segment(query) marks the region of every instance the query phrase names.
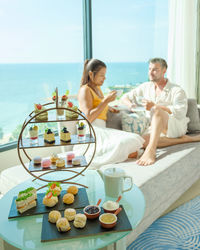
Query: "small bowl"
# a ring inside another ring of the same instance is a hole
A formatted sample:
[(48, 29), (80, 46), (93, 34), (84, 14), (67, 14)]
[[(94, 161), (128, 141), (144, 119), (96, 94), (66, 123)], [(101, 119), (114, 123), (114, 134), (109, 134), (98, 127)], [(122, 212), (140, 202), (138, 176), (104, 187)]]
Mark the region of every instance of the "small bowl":
[[(94, 219), (98, 217), (99, 217), (101, 210), (101, 208), (97, 205), (89, 205), (87, 206), (83, 209), (83, 211), (84, 213), (88, 219)], [(91, 213), (90, 214), (88, 210), (90, 210), (95, 209), (98, 211), (93, 213), (92, 212), (92, 210)]]
[[(113, 213), (103, 213), (105, 214), (101, 214), (99, 218), (100, 223), (103, 228), (108, 228), (106, 229), (112, 228), (116, 225), (117, 221), (117, 216)], [(111, 222), (108, 222), (104, 221), (107, 217), (107, 219), (110, 218)]]
[(116, 211), (119, 207), (119, 203), (117, 202), (112, 202), (118, 205), (117, 206), (116, 209), (106, 209), (104, 205), (106, 203), (104, 203), (102, 207), (103, 207), (105, 213), (115, 213)]

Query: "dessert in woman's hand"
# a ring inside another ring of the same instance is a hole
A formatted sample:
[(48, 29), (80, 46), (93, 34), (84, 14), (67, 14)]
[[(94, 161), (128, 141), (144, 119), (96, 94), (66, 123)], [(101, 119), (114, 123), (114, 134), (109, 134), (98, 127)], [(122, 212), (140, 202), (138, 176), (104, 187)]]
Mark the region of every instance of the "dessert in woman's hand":
[(29, 129), (29, 136), (31, 140), (31, 143), (37, 143), (38, 141), (38, 126), (34, 125), (36, 126), (30, 126)]
[(61, 217), (61, 213), (60, 212), (56, 210), (52, 210), (49, 214), (48, 217), (48, 221), (52, 223), (56, 223), (58, 219), (62, 218)]
[(65, 167), (65, 160), (62, 158), (58, 158), (58, 160), (56, 162), (56, 167), (60, 168)]
[(19, 191), (18, 197), (15, 201), (17, 209), (20, 213), (22, 213), (37, 205), (36, 201), (37, 197), (36, 189), (32, 187), (28, 188), (27, 189), (20, 192)]
[(33, 161), (34, 165), (41, 165), (42, 158), (39, 156), (37, 156), (33, 158)]
[(73, 105), (73, 103), (72, 102), (68, 102), (67, 107), (67, 108), (71, 110), (66, 110), (66, 118), (72, 118), (73, 119), (78, 118), (78, 114), (75, 112), (72, 111), (78, 111), (78, 107)]
[(59, 196), (61, 192), (62, 189), (59, 182), (51, 182), (49, 183), (48, 184), (49, 190), (54, 192), (55, 195)]
[(84, 137), (86, 133), (86, 127), (84, 123), (82, 122), (79, 123), (78, 121), (77, 126), (77, 131), (78, 137)]
[(63, 198), (63, 203), (68, 204), (72, 204), (74, 201), (74, 195), (70, 193), (68, 193), (64, 195)]
[(58, 198), (56, 194), (53, 193), (55, 192), (48, 190), (44, 198), (43, 199), (43, 204), (48, 207), (52, 207), (56, 205), (58, 202)]
[(56, 223), (56, 226), (59, 232), (66, 232), (70, 230), (71, 228), (69, 223), (67, 219), (62, 217), (63, 218), (58, 219)]
[(76, 214), (73, 224), (76, 228), (84, 228), (86, 224), (87, 218), (84, 214)]
[(60, 132), (60, 139), (62, 142), (66, 142), (66, 143), (71, 141), (71, 136), (69, 130), (68, 132), (66, 127), (63, 127)]
[(45, 129), (44, 138), (44, 142), (49, 144), (53, 144), (55, 141), (55, 137), (54, 133), (50, 130), (52, 129)]
[[(41, 104), (34, 104), (35, 110), (34, 111), (36, 115), (37, 115), (36, 118), (35, 118), (36, 120), (47, 120), (48, 119), (48, 112), (47, 111), (43, 113), (41, 113), (41, 112), (46, 110), (44, 106), (42, 106)], [(39, 114), (40, 112), (41, 114)], [(39, 115), (37, 115), (38, 113)]]
[(57, 154), (53, 153), (50, 158), (52, 164), (55, 164), (56, 162), (59, 158)]
[(67, 190), (67, 193), (72, 193), (70, 194), (76, 195), (78, 192), (78, 188), (75, 186), (69, 186)]
[(74, 220), (74, 219), (76, 215), (76, 210), (72, 208), (69, 208), (65, 209), (64, 213), (64, 217), (68, 219), (68, 221), (70, 221)]

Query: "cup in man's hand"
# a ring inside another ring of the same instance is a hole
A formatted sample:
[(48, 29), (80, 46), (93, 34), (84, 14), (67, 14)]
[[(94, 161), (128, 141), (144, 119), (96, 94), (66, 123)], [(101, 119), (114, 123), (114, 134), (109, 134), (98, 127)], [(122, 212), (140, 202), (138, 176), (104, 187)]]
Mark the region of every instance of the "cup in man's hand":
[(116, 89), (117, 95), (116, 93), (117, 97), (121, 97), (122, 93), (123, 95), (123, 90), (122, 89), (118, 89), (117, 91)]
[(144, 97), (142, 96), (138, 96), (137, 95), (136, 100), (138, 106), (143, 106)]

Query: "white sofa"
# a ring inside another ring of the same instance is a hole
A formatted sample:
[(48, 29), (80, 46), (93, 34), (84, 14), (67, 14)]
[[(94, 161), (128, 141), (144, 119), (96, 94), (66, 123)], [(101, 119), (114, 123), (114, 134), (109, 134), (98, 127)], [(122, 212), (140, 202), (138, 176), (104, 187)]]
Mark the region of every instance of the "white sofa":
[[(146, 209), (144, 217), (139, 226), (128, 235), (127, 240), (127, 246), (154, 221), (163, 214), (163, 212), (200, 178), (200, 166), (199, 162), (200, 142), (194, 143), (182, 144), (164, 148), (158, 150), (158, 157), (156, 163), (147, 167), (141, 167), (136, 164), (134, 159), (128, 160), (122, 163), (114, 164), (114, 166), (118, 166), (124, 168), (128, 175), (131, 175), (135, 184), (142, 190), (146, 201)], [(2, 195), (14, 186), (31, 177), (21, 166), (15, 166), (1, 172), (0, 181), (0, 191)], [(195, 100), (189, 100), (188, 115), (191, 120), (189, 126), (189, 131), (193, 133), (200, 129), (200, 120), (199, 116), (200, 110), (198, 110)], [(112, 127), (117, 125), (120, 130), (120, 113), (114, 119), (110, 113), (107, 126)], [(104, 166), (101, 168), (111, 167), (110, 166)]]

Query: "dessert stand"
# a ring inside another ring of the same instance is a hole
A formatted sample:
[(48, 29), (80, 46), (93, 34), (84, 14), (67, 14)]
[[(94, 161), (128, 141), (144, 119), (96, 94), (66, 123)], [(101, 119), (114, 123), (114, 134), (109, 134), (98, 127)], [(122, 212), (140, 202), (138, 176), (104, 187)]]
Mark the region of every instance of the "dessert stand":
[[(65, 184), (74, 184), (82, 186), (86, 188), (88, 186), (76, 182), (70, 181), (74, 178), (80, 175), (83, 175), (83, 173), (88, 167), (92, 161), (94, 157), (96, 150), (96, 135), (94, 130), (91, 124), (88, 120), (79, 109), (77, 111), (64, 107), (59, 107), (58, 102), (58, 90), (57, 87), (55, 91), (56, 93), (56, 97), (55, 102), (50, 102), (42, 105), (48, 108), (43, 111), (39, 112), (38, 114), (34, 114), (34, 111), (32, 111), (24, 122), (18, 139), (17, 150), (20, 161), (25, 170), (34, 177), (33, 181), (37, 179), (47, 182), (56, 181)], [(68, 143), (61, 142), (59, 136), (55, 136), (55, 143), (51, 144), (46, 144), (44, 141), (43, 136), (38, 136), (38, 144), (32, 145), (29, 138), (23, 138), (23, 133), (27, 125), (34, 123), (66, 122), (73, 121), (79, 121), (81, 120), (85, 120), (88, 126), (89, 130), (89, 134), (86, 134), (85, 139), (79, 141), (78, 135), (71, 135), (71, 142), (66, 142)], [(77, 166), (72, 165), (68, 165), (67, 167), (62, 168), (58, 168), (54, 165), (51, 165), (49, 169), (43, 169), (34, 165), (33, 161), (26, 151), (26, 149), (35, 148), (49, 147), (62, 146), (76, 145), (79, 144), (87, 144), (85, 151), (81, 157), (81, 164)], [(54, 180), (45, 178), (47, 174), (55, 173), (57, 171), (64, 172), (69, 172), (73, 175), (67, 178), (63, 173), (63, 178)], [(66, 118), (61, 118), (55, 114), (60, 110), (63, 110), (72, 112), (77, 114), (78, 118), (74, 119), (65, 117)], [(91, 157), (88, 163), (86, 161), (85, 156), (91, 144), (94, 144), (93, 152)], [(41, 120), (37, 119), (38, 116), (46, 112), (48, 112), (48, 120)], [(29, 164), (29, 168), (25, 165), (22, 159), (22, 151), (30, 162)], [(34, 173), (41, 171), (43, 172), (38, 176)], [(79, 168), (81, 171), (74, 170)], [(50, 114), (49, 110), (54, 112)], [(46, 185), (38, 189), (38, 190), (46, 186)]]

